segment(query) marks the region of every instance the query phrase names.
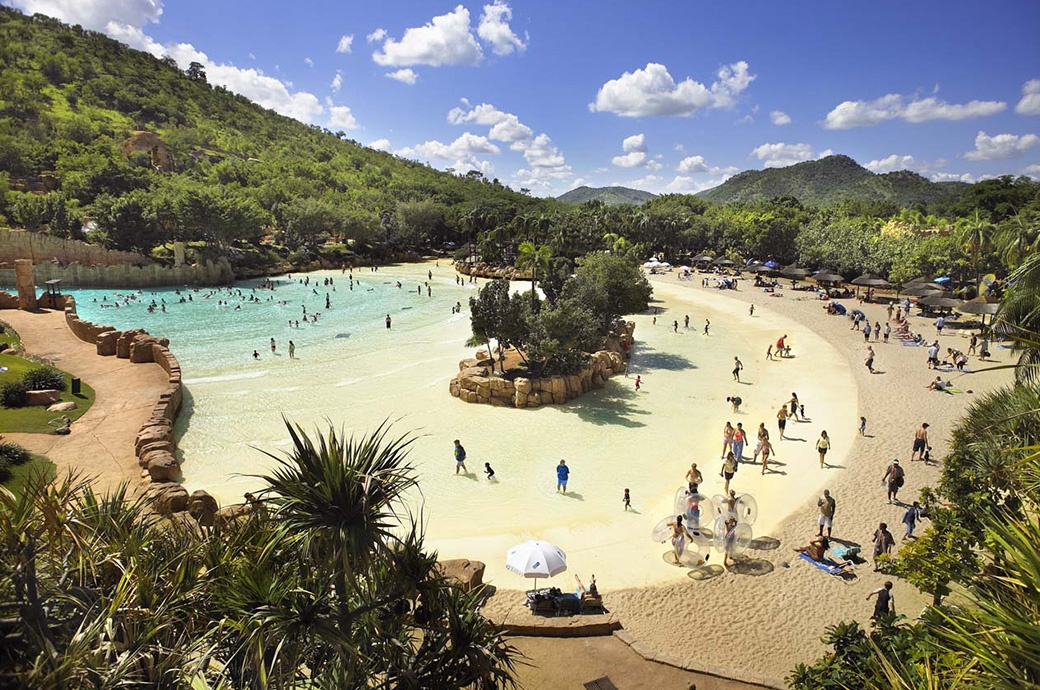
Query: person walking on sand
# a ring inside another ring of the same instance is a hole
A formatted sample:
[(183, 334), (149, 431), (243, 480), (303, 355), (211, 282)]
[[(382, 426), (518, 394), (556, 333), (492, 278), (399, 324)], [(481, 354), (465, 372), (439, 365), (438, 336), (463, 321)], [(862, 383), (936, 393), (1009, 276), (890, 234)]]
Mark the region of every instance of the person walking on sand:
[(875, 373), (873, 366), (875, 356), (875, 352), (872, 345), (868, 345), (866, 358), (865, 359), (865, 365), (868, 369), (871, 374)]
[(631, 506), (630, 490), (628, 488), (624, 488), (623, 503), (625, 512), (628, 512), (630, 510)]
[(941, 336), (943, 329), (945, 325), (945, 317), (941, 315), (936, 319), (935, 324), (937, 335)]
[(763, 442), (769, 440), (769, 435), (764, 422), (760, 422), (757, 432), (756, 444), (753, 455), (753, 462), (757, 462), (759, 453), (761, 452)]
[(684, 316), (684, 329), (688, 329), (689, 328), (689, 324), (690, 318), (688, 314)]
[(733, 379), (739, 383), (740, 381), (740, 372), (743, 368), (743, 364), (736, 355), (734, 358), (734, 367), (732, 371)]
[(888, 466), (882, 480), (882, 484), (887, 486), (887, 491), (888, 503), (891, 504), (897, 500), (897, 496), (899, 489), (903, 486), (905, 479), (905, 472), (901, 467), (898, 459), (894, 459)]
[(859, 426), (859, 436), (865, 436), (865, 434), (867, 424), (867, 420), (865, 416), (861, 416)]
[(706, 319), (703, 334), (707, 336), (708, 334), (709, 336), (710, 324), (710, 320)]
[(734, 432), (735, 430), (729, 421), (727, 421), (724, 428), (723, 435), (723, 448), (720, 458), (724, 459), (728, 451), (732, 449)]
[(295, 359), (295, 355), (296, 347), (293, 341), (291, 339), (288, 344), (289, 354), (290, 359)]
[(639, 392), (641, 385), (641, 376), (637, 375), (635, 382), (635, 390)]
[(819, 529), (818, 536), (822, 536), (825, 528), (827, 531), (827, 538), (831, 537), (833, 523), (836, 507), (836, 501), (831, 495), (828, 489), (824, 489), (822, 497), (818, 501), (819, 515), (818, 519)]
[(674, 320), (673, 323), (673, 333), (677, 333), (679, 324), (678, 320)]
[(753, 318), (755, 308), (754, 304), (752, 303), (749, 308), (749, 316), (752, 316)]
[(879, 321), (875, 321), (874, 329), (873, 334), (874, 332), (874, 339), (876, 343), (881, 337), (881, 326)]
[(468, 472), (465, 464), (466, 452), (459, 439), (454, 439), (454, 454), (456, 463), (455, 474), (458, 475), (460, 470), (464, 473)]
[(874, 572), (878, 572), (880, 569), (878, 564), (878, 560), (881, 555), (890, 556), (893, 547), (895, 543), (893, 535), (888, 531), (886, 523), (882, 522), (872, 537), (873, 547)]
[(696, 463), (692, 463), (690, 469), (686, 472), (686, 477), (688, 484), (688, 493), (690, 494), (697, 493), (700, 484), (703, 480), (702, 474), (699, 470)]
[(916, 521), (920, 518), (920, 506), (919, 502), (915, 501), (906, 510), (902, 518), (902, 522), (906, 527), (906, 531), (904, 536), (904, 540), (914, 538), (913, 533), (916, 525)]
[(890, 321), (885, 323), (883, 337), (884, 343), (888, 344), (891, 331)]
[(685, 530), (683, 526), (683, 515), (677, 515), (674, 521), (667, 523), (672, 527), (673, 531), (671, 542), (674, 557), (677, 564), (679, 563), (685, 549), (685, 541), (686, 537)]
[(777, 414), (777, 420), (780, 436), (780, 440), (784, 440), (784, 436), (788, 415), (788, 409), (786, 404), (781, 406)]
[(557, 475), (557, 491), (566, 494), (566, 492), (569, 476), (570, 469), (566, 464), (565, 460), (561, 459), (556, 469)]
[(869, 321), (867, 321), (863, 329), (864, 338), (865, 342), (869, 342), (870, 336), (872, 332), (872, 327)]
[(919, 454), (921, 460), (924, 460), (926, 452), (928, 448), (928, 430), (930, 425), (927, 423), (923, 423), (916, 431), (910, 461), (913, 462)]
[(733, 433), (733, 441), (732, 446), (733, 452), (739, 463), (743, 456), (742, 454), (746, 441), (746, 432), (743, 430), (742, 423), (738, 422), (736, 428)]
[(769, 458), (772, 451), (772, 447), (768, 437), (761, 441), (758, 451), (761, 453), (762, 461), (762, 474), (764, 475), (768, 467)]
[(866, 597), (868, 601), (873, 595), (877, 597), (872, 618), (877, 619), (890, 614), (896, 614), (894, 596), (891, 592), (893, 584), (891, 581), (886, 581), (882, 587), (869, 593)]
[(825, 466), (825, 458), (831, 444), (831, 442), (825, 429), (823, 430), (816, 444), (816, 448), (818, 452), (820, 461), (820, 467), (822, 470)]
[(773, 354), (772, 343), (771, 343), (767, 346), (766, 359), (768, 361), (772, 361), (773, 359)]
[(725, 480), (724, 493), (728, 494), (730, 482), (735, 474), (737, 466), (737, 461), (733, 453), (731, 452), (727, 454), (721, 469), (720, 474)]

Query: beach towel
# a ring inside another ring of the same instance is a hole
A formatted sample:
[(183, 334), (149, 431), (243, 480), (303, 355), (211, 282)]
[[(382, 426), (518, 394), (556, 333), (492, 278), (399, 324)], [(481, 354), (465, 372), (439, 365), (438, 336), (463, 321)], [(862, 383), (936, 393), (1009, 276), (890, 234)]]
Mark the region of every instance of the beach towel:
[(806, 552), (801, 552), (799, 557), (827, 574), (839, 577), (845, 584), (850, 584), (859, 577), (853, 572), (847, 571), (843, 571), (841, 566), (829, 559), (825, 559), (821, 561), (816, 561), (810, 557)]
[(960, 394), (964, 392), (960, 389), (951, 387), (948, 387), (943, 389), (943, 391), (952, 395), (955, 394)]
[(838, 558), (848, 560), (854, 560), (861, 552), (861, 548), (858, 546), (832, 545), (830, 549), (831, 553)]
[(921, 342), (909, 341), (901, 341), (903, 346), (912, 347), (917, 347), (922, 345), (922, 343)]

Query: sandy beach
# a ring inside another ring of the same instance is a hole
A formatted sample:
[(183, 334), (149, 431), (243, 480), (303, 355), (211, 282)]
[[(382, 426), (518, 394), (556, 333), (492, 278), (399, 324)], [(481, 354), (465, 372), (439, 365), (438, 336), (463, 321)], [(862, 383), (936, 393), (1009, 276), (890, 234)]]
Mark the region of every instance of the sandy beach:
[[(619, 615), (626, 632), (657, 653), (680, 661), (686, 667), (783, 687), (784, 676), (799, 662), (809, 663), (826, 649), (818, 639), (828, 625), (851, 618), (868, 625), (872, 607), (865, 597), (889, 578), (865, 564), (857, 567), (858, 580), (848, 585), (794, 557), (793, 547), (805, 544), (817, 531), (816, 497), (801, 501), (793, 513), (769, 534), (780, 542), (777, 548), (748, 551), (749, 561), (732, 571), (702, 580), (687, 579), (668, 585), (611, 591), (611, 582), (599, 578), (607, 606)], [(926, 367), (925, 348), (902, 346), (897, 340), (876, 345), (875, 375), (864, 367), (865, 346), (861, 332), (851, 331), (849, 319), (827, 316), (814, 293), (783, 291), (784, 297), (769, 297), (743, 280), (739, 292), (700, 288), (700, 279), (681, 283), (673, 274), (653, 277), (654, 288), (663, 292), (681, 288), (699, 303), (746, 313), (747, 304), (755, 303), (756, 317), (776, 313), (807, 326), (842, 352), (855, 379), (858, 411), (868, 419), (867, 436), (860, 438), (852, 427), (841, 431), (851, 443), (842, 467), (827, 469), (825, 484), (837, 501), (833, 537), (861, 544), (869, 560), (871, 535), (881, 521), (887, 522), (899, 545), (904, 530), (900, 523), (903, 507), (888, 504), (881, 478), (889, 461), (898, 457), (906, 470), (906, 482), (899, 499), (913, 501), (921, 489), (938, 481), (940, 465), (909, 462), (914, 431), (923, 422), (929, 422), (933, 459), (945, 455), (950, 430), (976, 396), (1009, 380), (1007, 371), (966, 374), (942, 374), (966, 393), (953, 395), (925, 390), (937, 374)], [(820, 473), (813, 444), (784, 441), (776, 445), (790, 472)], [(896, 611), (913, 618), (929, 600), (905, 583), (895, 579)], [(967, 335), (946, 330), (939, 338), (940, 346), (967, 350)], [(936, 335), (931, 319), (911, 317), (912, 329), (931, 339)], [(794, 424), (799, 436), (815, 440), (820, 435), (818, 423)], [(887, 320), (884, 305), (861, 306), (872, 322)], [(968, 367), (978, 369), (1007, 360), (1004, 350), (994, 348), (995, 362), (981, 363), (973, 357)], [(767, 343), (762, 342), (760, 359), (747, 367), (785, 367), (787, 362), (763, 362)]]

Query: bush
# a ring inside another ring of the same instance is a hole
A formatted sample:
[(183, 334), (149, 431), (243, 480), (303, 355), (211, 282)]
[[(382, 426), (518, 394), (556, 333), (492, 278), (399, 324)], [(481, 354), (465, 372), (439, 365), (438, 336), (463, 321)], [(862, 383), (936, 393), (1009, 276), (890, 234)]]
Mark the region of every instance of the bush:
[(47, 390), (52, 389), (62, 391), (67, 389), (67, 382), (64, 373), (52, 367), (42, 366), (27, 370), (22, 378), (22, 383), (26, 386), (26, 390)]
[(28, 389), (23, 381), (14, 381), (3, 384), (0, 388), (0, 406), (7, 408), (15, 408), (24, 407), (26, 400), (26, 394)]
[(31, 457), (28, 451), (17, 443), (5, 441), (0, 441), (0, 462), (5, 460), (11, 465), (21, 465), (29, 461)]
[(4, 458), (0, 456), (0, 484), (4, 483), (11, 479), (12, 475), (8, 461)]

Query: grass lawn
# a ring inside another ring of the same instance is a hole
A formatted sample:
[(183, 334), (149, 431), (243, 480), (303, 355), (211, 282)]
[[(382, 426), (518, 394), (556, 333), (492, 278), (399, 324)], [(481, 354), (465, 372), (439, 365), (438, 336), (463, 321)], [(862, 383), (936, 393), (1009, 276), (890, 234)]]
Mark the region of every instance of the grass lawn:
[(20, 493), (30, 477), (37, 473), (44, 472), (49, 480), (53, 479), (56, 473), (56, 468), (54, 464), (45, 457), (37, 455), (32, 455), (31, 459), (23, 465), (10, 467), (13, 477), (2, 485), (16, 495)]
[[(61, 402), (70, 401), (76, 402), (78, 408), (64, 413), (47, 412), (45, 407), (37, 406), (9, 409), (0, 407), (0, 433), (22, 432), (27, 433), (51, 433), (55, 427), (48, 425), (48, 421), (54, 419), (62, 414), (66, 414), (74, 421), (84, 414), (94, 402), (95, 394), (91, 387), (83, 383), (80, 394), (74, 396), (69, 390), (71, 386), (71, 376), (65, 372), (67, 390), (61, 394)], [(2, 351), (0, 355), (0, 368), (7, 371), (0, 371), (0, 385), (20, 379), (24, 372), (41, 364)], [(0, 333), (0, 342), (18, 343), (18, 336), (9, 327), (5, 327), (4, 333)]]

